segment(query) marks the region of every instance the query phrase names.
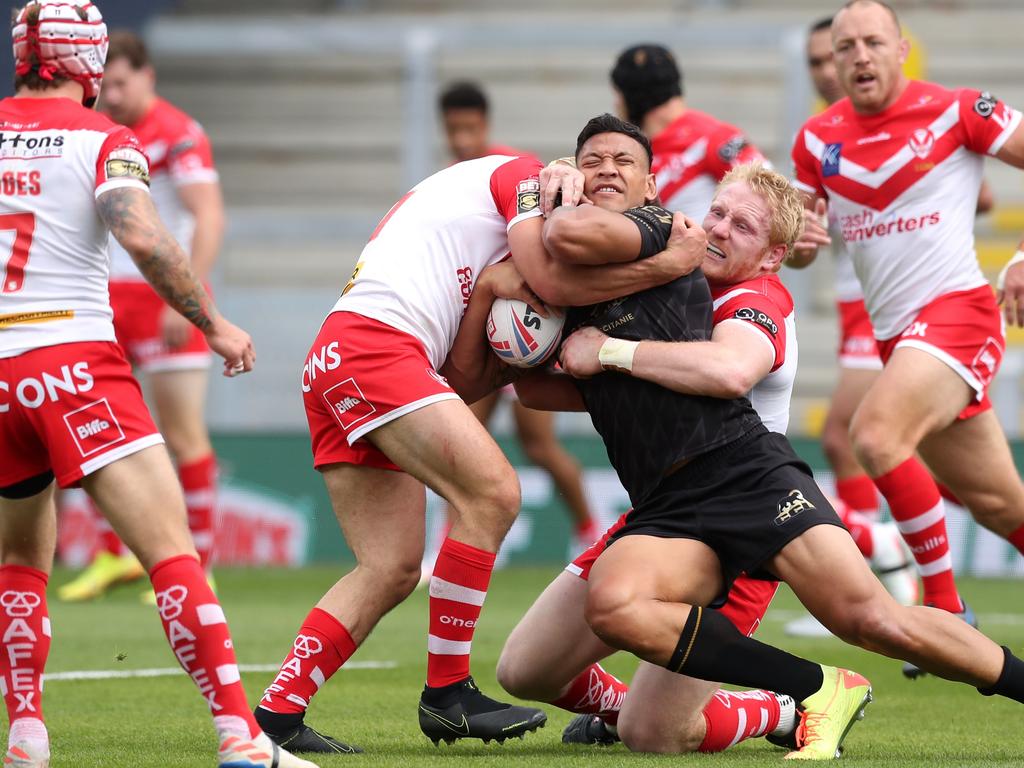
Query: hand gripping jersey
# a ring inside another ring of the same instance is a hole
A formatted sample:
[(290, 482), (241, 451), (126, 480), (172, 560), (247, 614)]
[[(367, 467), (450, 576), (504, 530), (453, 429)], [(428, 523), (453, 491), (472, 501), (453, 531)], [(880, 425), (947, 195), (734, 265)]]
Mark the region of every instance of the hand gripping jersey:
[(679, 211), (700, 222), (708, 212), (717, 183), (734, 166), (764, 159), (759, 150), (750, 143), (739, 129), (702, 112), (688, 110), (651, 140), (654, 158), (651, 172), (655, 174), (661, 200), (669, 210)]
[[(190, 252), (195, 219), (178, 198), (177, 188), (183, 185), (218, 182), (218, 175), (213, 163), (212, 151), (208, 137), (197, 122), (165, 100), (158, 98), (144, 116), (130, 128), (140, 141), (150, 161), (151, 193), (155, 207), (169, 231), (186, 252)], [(111, 280), (141, 282), (145, 280), (130, 256), (116, 241), (111, 240)]]
[[(575, 380), (594, 425), (604, 441), (612, 465), (635, 507), (655, 488), (674, 465), (733, 441), (761, 423), (746, 399), (731, 400), (682, 394), (645, 380), (615, 372), (605, 372), (584, 380)], [(565, 335), (584, 325), (593, 325), (612, 336), (629, 340), (686, 341), (708, 341), (712, 332), (712, 297), (703, 272), (699, 270), (665, 285), (610, 302), (570, 309), (566, 320)], [(665, 247), (672, 214), (654, 205), (627, 211), (626, 215), (636, 221), (642, 237), (641, 258), (651, 256)], [(668, 222), (669, 226), (659, 226), (652, 216)]]
[(774, 363), (769, 373), (754, 386), (748, 395), (751, 404), (763, 423), (772, 431), (785, 434), (788, 427), (791, 397), (798, 363), (798, 354), (793, 299), (777, 275), (771, 274), (730, 286), (712, 288), (715, 326), (727, 322), (744, 324), (771, 346), (774, 357)]
[(111, 189), (126, 187), (148, 190), (148, 162), (133, 132), (66, 98), (7, 98), (0, 102), (0, 255), (0, 357), (10, 357), (35, 348), (82, 341), (115, 341), (108, 298), (108, 231), (97, 214), (95, 199)]
[(452, 165), (421, 182), (396, 203), (380, 223), (361, 254), (352, 278), (333, 310), (353, 312), (381, 322), (415, 337), (423, 344), (432, 367), (440, 368), (449, 353), (475, 283), (483, 269), (503, 259), (509, 252), (507, 232), (520, 221), (540, 215), (538, 174), (542, 165), (534, 159), (491, 156)]
[(981, 180), (983, 154), (995, 155), (1020, 123), (1021, 114), (989, 94), (967, 89), (949, 90), (930, 83), (911, 81), (896, 103), (878, 115), (858, 115), (847, 98), (807, 121), (797, 136), (792, 152), (798, 188), (828, 199), (853, 262), (878, 339), (889, 339), (905, 330), (919, 310), (941, 295), (986, 285), (975, 256), (973, 231), (974, 213)]

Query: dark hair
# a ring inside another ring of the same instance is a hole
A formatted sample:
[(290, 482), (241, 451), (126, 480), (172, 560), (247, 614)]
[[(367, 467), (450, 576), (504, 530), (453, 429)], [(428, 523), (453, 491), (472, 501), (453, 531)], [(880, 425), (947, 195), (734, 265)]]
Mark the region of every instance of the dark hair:
[(116, 59), (126, 59), (133, 70), (139, 70), (145, 67), (150, 66), (151, 62), (147, 48), (141, 37), (129, 30), (113, 30), (109, 36), (109, 46), (106, 60), (108, 64)]
[(809, 35), (825, 30), (830, 30), (833, 19), (832, 15), (818, 20), (811, 25), (808, 31)]
[[(39, 62), (37, 53), (30, 49), (29, 53), (31, 69), (23, 75), (16, 74), (14, 80), (14, 91), (24, 88), (35, 90), (44, 90), (53, 89), (71, 81), (71, 78), (59, 72), (53, 72), (51, 79), (45, 79), (39, 75)], [(25, 6), (25, 22), (28, 27), (38, 27), (41, 4), (35, 3)], [(76, 7), (77, 12), (83, 20), (87, 20), (87, 12), (80, 7)], [(17, 22), (21, 10), (15, 9), (13, 13), (12, 24)]]
[(653, 154), (649, 140), (637, 126), (607, 112), (591, 119), (584, 127), (578, 137), (574, 156), (578, 158), (584, 144), (595, 135), (606, 133), (619, 133), (627, 136), (638, 142), (643, 148), (646, 154), (649, 168), (653, 161)]
[(628, 48), (620, 54), (610, 74), (612, 82), (624, 99), (628, 119), (639, 126), (647, 113), (672, 98), (683, 95), (682, 75), (671, 52), (663, 46), (654, 44), (642, 44)]
[(485, 115), (489, 112), (489, 106), (487, 98), (480, 86), (475, 83), (467, 81), (460, 81), (450, 84), (442, 93), (439, 100), (439, 106), (442, 113), (455, 109), (473, 109), (481, 111)]

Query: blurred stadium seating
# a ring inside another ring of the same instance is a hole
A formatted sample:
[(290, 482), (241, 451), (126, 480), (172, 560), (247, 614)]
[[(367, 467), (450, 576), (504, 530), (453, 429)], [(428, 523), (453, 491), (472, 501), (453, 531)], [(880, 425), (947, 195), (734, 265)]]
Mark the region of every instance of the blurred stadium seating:
[[(202, 119), (214, 142), (231, 213), (231, 229), (218, 283), (222, 300), (257, 336), (263, 358), (276, 360), (272, 370), (262, 369), (259, 387), (214, 393), (214, 426), (251, 429), (301, 427), (302, 417), (292, 387), (306, 344), (337, 294), (374, 222), (409, 185), (446, 162), (432, 110), (437, 86), (451, 78), (473, 76), (491, 92), (496, 139), (552, 157), (568, 152), (580, 124), (612, 104), (606, 71), (618, 48), (643, 38), (671, 45), (682, 63), (690, 104), (743, 127), (780, 167), (788, 168), (788, 139), (810, 106), (801, 49), (804, 27), (824, 11), (821, 2), (793, 0), (783, 4), (760, 0), (665, 2), (633, 0), (626, 15), (610, 0), (551, 3), (525, 0), (512, 12), (496, 0), (296, 0), (284, 11), (270, 0), (181, 0), (174, 15), (162, 16), (148, 27), (165, 95)], [(897, 2), (905, 22), (928, 49), (928, 76), (949, 86), (970, 85), (991, 90), (1015, 105), (1024, 104), (1017, 36), (1024, 13), (1018, 2), (987, 0), (980, 2)], [(830, 269), (825, 263), (806, 274), (786, 273), (800, 306), (801, 368), (794, 405), (794, 429), (815, 433), (834, 375)], [(991, 162), (988, 172), (1000, 210), (979, 225), (980, 250), (985, 268), (994, 274), (1012, 251), (1023, 218), (1024, 184), (1015, 171)], [(1020, 420), (1015, 381), (996, 392), (1009, 430), (1017, 434)]]

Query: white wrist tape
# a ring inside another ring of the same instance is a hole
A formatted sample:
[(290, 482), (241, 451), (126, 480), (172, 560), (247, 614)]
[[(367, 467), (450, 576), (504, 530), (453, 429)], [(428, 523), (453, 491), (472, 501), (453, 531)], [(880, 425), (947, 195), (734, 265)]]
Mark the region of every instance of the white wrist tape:
[(1002, 269), (997, 277), (996, 286), (999, 291), (1003, 290), (1006, 275), (1010, 267), (1019, 263), (1024, 262), (1024, 251), (1018, 250)]
[(633, 361), (636, 350), (640, 342), (608, 337), (599, 350), (599, 361), (604, 369), (614, 368), (628, 372), (632, 372)]

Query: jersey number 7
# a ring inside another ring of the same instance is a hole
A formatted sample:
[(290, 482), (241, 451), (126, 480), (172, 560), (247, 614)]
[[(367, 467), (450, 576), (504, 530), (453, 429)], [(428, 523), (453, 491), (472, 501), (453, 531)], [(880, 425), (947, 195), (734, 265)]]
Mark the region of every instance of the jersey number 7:
[(11, 254), (6, 264), (0, 293), (14, 293), (20, 291), (24, 283), (24, 271), (27, 264), (35, 226), (35, 215), (31, 213), (15, 213), (13, 214), (0, 214), (0, 231), (8, 231), (13, 230), (15, 234)]

